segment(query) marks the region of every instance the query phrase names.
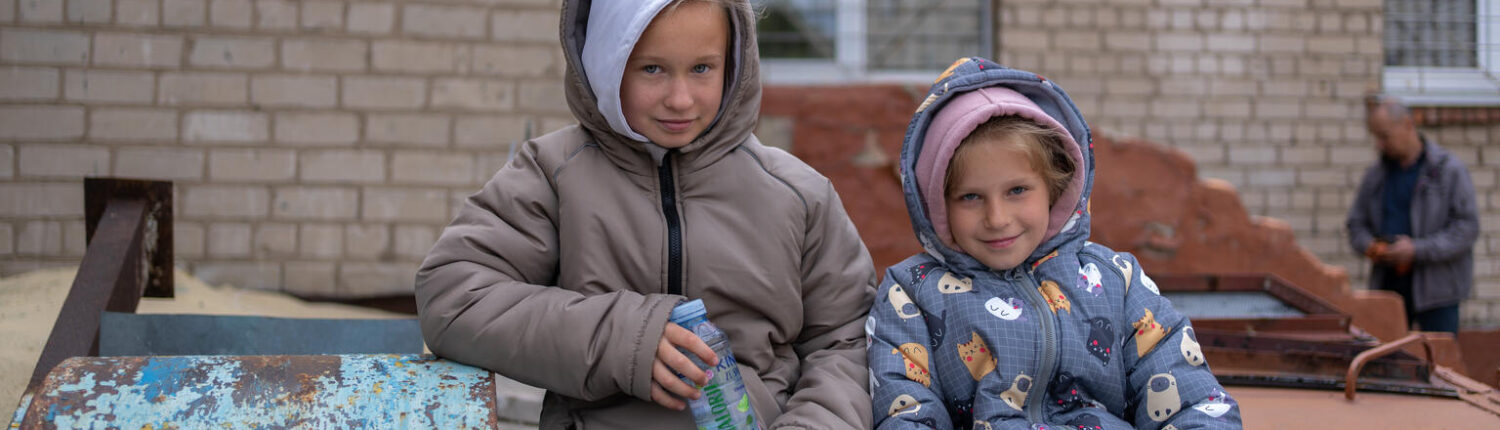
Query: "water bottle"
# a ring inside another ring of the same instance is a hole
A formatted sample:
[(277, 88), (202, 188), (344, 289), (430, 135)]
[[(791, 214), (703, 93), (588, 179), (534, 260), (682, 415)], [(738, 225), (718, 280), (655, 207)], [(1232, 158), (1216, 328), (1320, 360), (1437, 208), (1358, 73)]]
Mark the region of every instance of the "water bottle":
[(700, 298), (678, 304), (672, 311), (670, 320), (694, 333), (712, 349), (719, 359), (717, 366), (710, 367), (695, 354), (687, 351), (682, 351), (694, 364), (708, 373), (709, 379), (707, 384), (700, 386), (684, 378), (689, 385), (697, 386), (702, 395), (696, 400), (687, 400), (699, 430), (758, 430), (760, 426), (754, 415), (746, 389), (731, 351), (728, 336), (707, 320), (705, 308)]

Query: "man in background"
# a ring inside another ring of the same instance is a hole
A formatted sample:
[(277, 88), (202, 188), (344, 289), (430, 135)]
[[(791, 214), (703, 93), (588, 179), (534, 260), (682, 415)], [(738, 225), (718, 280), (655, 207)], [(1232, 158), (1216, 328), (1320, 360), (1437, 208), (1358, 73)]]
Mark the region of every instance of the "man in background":
[(1395, 291), (1404, 298), (1407, 320), (1424, 331), (1458, 332), (1459, 303), (1469, 296), (1473, 281), (1473, 248), (1479, 229), (1475, 194), (1468, 171), (1461, 160), (1418, 132), (1411, 111), (1398, 100), (1387, 96), (1372, 96), (1367, 102), (1367, 126), (1376, 144), (1380, 158), (1366, 170), (1346, 221), (1351, 246), (1372, 261), (1369, 288)]

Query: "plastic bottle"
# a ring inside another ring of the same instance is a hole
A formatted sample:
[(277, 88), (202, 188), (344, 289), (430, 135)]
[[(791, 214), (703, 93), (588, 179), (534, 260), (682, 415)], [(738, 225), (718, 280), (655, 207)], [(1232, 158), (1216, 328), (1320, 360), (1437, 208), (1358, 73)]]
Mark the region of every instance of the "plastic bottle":
[(683, 350), (684, 354), (696, 365), (708, 373), (709, 379), (707, 384), (700, 386), (684, 378), (685, 382), (698, 387), (702, 395), (696, 400), (687, 400), (699, 430), (745, 430), (760, 429), (759, 423), (755, 416), (735, 359), (732, 354), (728, 337), (707, 319), (705, 308), (700, 298), (678, 304), (671, 313), (670, 321), (691, 331), (707, 344), (719, 358), (719, 365), (710, 367), (699, 359), (696, 354)]

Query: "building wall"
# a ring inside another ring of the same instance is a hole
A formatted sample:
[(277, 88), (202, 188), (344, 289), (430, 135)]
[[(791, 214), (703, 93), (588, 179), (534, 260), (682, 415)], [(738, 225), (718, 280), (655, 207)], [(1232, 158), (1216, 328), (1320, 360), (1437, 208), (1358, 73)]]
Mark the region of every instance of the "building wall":
[[(91, 175), (161, 178), (176, 182), (178, 263), (208, 281), (322, 296), (357, 296), (407, 292), (416, 266), (463, 196), (480, 187), (531, 123), (535, 135), (572, 123), (562, 97), (556, 24), (558, 0), (0, 0), (0, 275), (76, 262), (84, 251), (81, 177)], [(1002, 63), (1043, 73), (1069, 90), (1098, 132), (1114, 136), (1145, 138), (1184, 150), (1197, 161), (1202, 176), (1223, 178), (1237, 186), (1250, 212), (1287, 220), (1306, 249), (1352, 273), (1355, 287), (1363, 286), (1365, 267), (1345, 243), (1342, 222), (1361, 170), (1375, 158), (1362, 122), (1361, 96), (1380, 86), (1382, 0), (1000, 0), (997, 56)], [(1469, 325), (1500, 322), (1500, 203), (1496, 179), (1500, 158), (1485, 146), (1500, 130), (1491, 125), (1454, 125), (1425, 130), (1468, 162), (1484, 211), (1476, 264), (1477, 292), (1462, 310)]]
[(175, 250), (179, 264), (209, 282), (287, 291), (310, 296), (365, 296), (410, 292), (415, 269), (463, 197), (476, 190), (505, 160), (512, 143), (522, 139), (529, 122), (537, 134), (573, 122), (561, 95), (562, 59), (557, 43), (558, 0), (303, 1), (291, 0), (0, 0), (0, 275), (46, 266), (76, 264), (85, 250), (82, 177), (95, 175), (165, 179), (175, 183)]
[[(1347, 245), (1343, 222), (1363, 169), (1375, 160), (1374, 149), (1363, 124), (1363, 95), (1379, 88), (1382, 69), (1383, 0), (1005, 0), (1001, 2), (999, 56), (1003, 64), (1044, 73), (1072, 94), (1097, 132), (1118, 137), (1139, 137), (1173, 146), (1190, 154), (1199, 165), (1200, 176), (1223, 178), (1237, 187), (1250, 213), (1279, 218), (1289, 223), (1302, 245), (1329, 263), (1347, 268), (1357, 289), (1365, 286), (1367, 266)], [(1476, 246), (1476, 285), (1474, 297), (1461, 308), (1467, 324), (1490, 324), (1500, 319), (1500, 202), (1496, 198), (1496, 174), (1500, 159), (1484, 147), (1500, 130), (1493, 126), (1448, 126), (1425, 130), (1468, 163), (1483, 212), (1481, 237)]]

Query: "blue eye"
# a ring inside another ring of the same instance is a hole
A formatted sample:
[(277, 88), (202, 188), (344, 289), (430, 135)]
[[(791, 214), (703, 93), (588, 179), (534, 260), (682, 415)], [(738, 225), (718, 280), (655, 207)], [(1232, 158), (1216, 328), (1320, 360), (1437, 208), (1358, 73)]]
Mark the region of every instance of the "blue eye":
[(1024, 193), (1029, 190), (1029, 187), (1023, 186), (1018, 186), (1009, 190), (1007, 194), (1014, 195), (1019, 195)]
[(641, 68), (642, 71), (649, 74), (653, 74), (657, 73), (661, 71), (661, 67), (657, 65), (646, 65)]
[(693, 66), (692, 71), (694, 73), (704, 73), (709, 72), (710, 66), (703, 64), (700, 64)]
[(981, 197), (977, 194), (973, 193), (969, 193), (958, 196), (958, 200), (963, 201), (970, 201), (977, 200)]

